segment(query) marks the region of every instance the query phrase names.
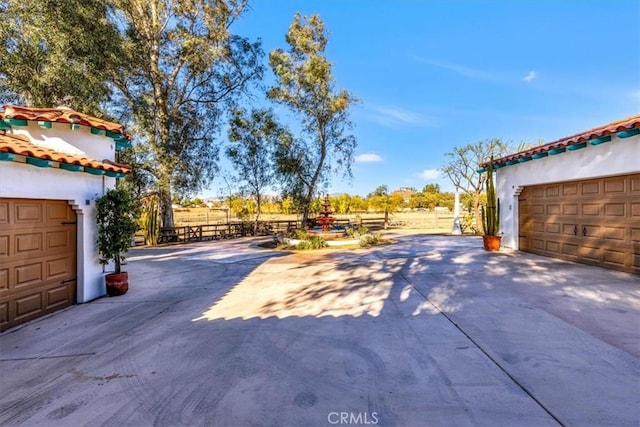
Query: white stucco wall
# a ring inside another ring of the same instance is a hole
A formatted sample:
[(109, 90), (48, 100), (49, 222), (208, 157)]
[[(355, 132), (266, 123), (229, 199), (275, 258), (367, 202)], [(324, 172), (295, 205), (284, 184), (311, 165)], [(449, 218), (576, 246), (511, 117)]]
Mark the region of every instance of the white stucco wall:
[(74, 154), (80, 154), (84, 153), (85, 157), (100, 161), (107, 159), (113, 161), (115, 158), (115, 143), (112, 139), (105, 136), (93, 135), (88, 127), (82, 126), (76, 130), (71, 130), (70, 125), (63, 123), (52, 123), (52, 128), (41, 128), (36, 122), (30, 121), (26, 127), (18, 126), (14, 127), (11, 132), (16, 135), (25, 135), (29, 137), (33, 143), (39, 145), (59, 151)]
[[(115, 187), (115, 178), (93, 175), (83, 172), (71, 172), (54, 167), (50, 168), (42, 168), (23, 163), (2, 160), (0, 164), (0, 198), (50, 199), (67, 201), (77, 214), (77, 303), (87, 302), (106, 294), (103, 275), (103, 267), (99, 264), (96, 242), (97, 229), (95, 219), (95, 199), (109, 189)], [(35, 122), (30, 122), (28, 127), (15, 128), (14, 134), (22, 134), (31, 137), (34, 143), (45, 140), (53, 144), (50, 148), (60, 151), (68, 152), (69, 148), (64, 144), (68, 143), (85, 153), (86, 157), (98, 160), (114, 160), (114, 141), (106, 136), (93, 136), (87, 128), (71, 131), (69, 125), (53, 123), (52, 129), (42, 129)]]
[(503, 233), (502, 246), (518, 249), (518, 196), (525, 186), (549, 183), (618, 175), (640, 172), (640, 135), (622, 139), (612, 134), (612, 141), (594, 146), (588, 143), (585, 148), (574, 151), (569, 151), (540, 159), (535, 159), (527, 162), (501, 168), (496, 171), (496, 186), (501, 205), (501, 232)]

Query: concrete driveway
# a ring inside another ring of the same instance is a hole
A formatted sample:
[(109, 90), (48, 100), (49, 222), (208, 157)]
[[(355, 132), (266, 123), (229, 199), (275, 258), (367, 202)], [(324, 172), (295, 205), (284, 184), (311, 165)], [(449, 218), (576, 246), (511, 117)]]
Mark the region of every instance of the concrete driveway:
[(399, 237), (396, 245), (347, 252), (325, 251), (288, 254), (252, 248), (250, 239), (133, 250), (127, 266), (131, 282), (129, 294), (72, 307), (0, 335), (0, 425), (74, 426), (79, 425), (134, 426), (321, 426), (325, 425), (448, 426), (640, 425), (640, 279), (636, 276), (515, 252), (485, 253), (478, 238), (416, 235)]

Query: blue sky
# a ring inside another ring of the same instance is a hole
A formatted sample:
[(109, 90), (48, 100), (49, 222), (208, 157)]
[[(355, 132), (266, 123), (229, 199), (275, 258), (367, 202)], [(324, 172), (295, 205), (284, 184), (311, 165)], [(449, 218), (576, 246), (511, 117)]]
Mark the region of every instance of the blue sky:
[[(233, 32), (253, 39), (261, 37), (266, 54), (276, 47), (287, 48), (284, 37), (295, 12), (320, 14), (330, 35), (326, 55), (332, 64), (337, 88), (345, 88), (361, 100), (351, 115), (358, 144), (352, 180), (333, 179), (330, 191), (365, 195), (379, 185), (386, 184), (391, 190), (408, 185), (420, 189), (427, 183), (438, 183), (443, 190), (453, 190), (453, 185), (437, 171), (445, 162), (444, 154), (454, 147), (494, 137), (513, 142), (547, 142), (617, 120), (640, 112), (640, 1), (608, 0), (463, 1), (311, 0), (257, 0), (250, 3), (251, 10), (234, 25)], [(221, 194), (222, 180), (217, 179), (203, 195)], [(267, 83), (273, 79), (271, 69), (266, 70)]]

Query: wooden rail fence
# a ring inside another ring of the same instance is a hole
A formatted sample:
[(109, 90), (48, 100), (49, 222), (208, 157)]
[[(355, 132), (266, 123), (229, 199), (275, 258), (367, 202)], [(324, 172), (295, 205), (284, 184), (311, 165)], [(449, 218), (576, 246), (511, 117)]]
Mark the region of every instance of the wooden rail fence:
[[(161, 228), (158, 240), (158, 244), (175, 244), (192, 242), (218, 240), (249, 236), (254, 236), (254, 222), (231, 222), (222, 224), (205, 224), (189, 226), (165, 227)], [(256, 236), (266, 236), (294, 231), (300, 227), (300, 221), (294, 220), (273, 220), (269, 221), (259, 221)], [(337, 219), (333, 224), (346, 226), (349, 225), (357, 225), (366, 227), (372, 230), (380, 229), (384, 227), (384, 218), (368, 218), (359, 220), (356, 224), (347, 219)], [(134, 240), (135, 245), (144, 245), (146, 242), (143, 235), (138, 234)]]

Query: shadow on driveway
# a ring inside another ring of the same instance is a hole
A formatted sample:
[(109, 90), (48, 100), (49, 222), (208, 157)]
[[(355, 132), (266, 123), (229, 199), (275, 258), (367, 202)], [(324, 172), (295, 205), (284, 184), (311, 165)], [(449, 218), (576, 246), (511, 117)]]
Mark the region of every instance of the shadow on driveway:
[(398, 236), (396, 245), (357, 250), (286, 253), (254, 249), (247, 239), (132, 251), (128, 266), (132, 285), (129, 294), (76, 306), (1, 335), (0, 373), (6, 393), (0, 398), (0, 422), (9, 425), (234, 425), (331, 425), (344, 414), (361, 424), (394, 425), (635, 425), (639, 417), (639, 355), (640, 289), (635, 276), (515, 252), (485, 253), (479, 240), (471, 237)]

